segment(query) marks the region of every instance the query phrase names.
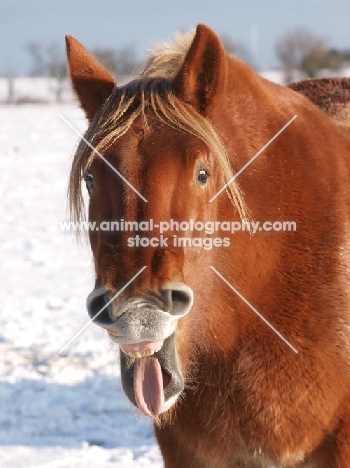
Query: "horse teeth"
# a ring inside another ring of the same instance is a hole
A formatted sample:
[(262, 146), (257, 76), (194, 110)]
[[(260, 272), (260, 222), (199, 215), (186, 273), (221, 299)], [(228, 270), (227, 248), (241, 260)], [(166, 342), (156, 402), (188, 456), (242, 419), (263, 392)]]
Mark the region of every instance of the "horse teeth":
[(135, 359), (137, 359), (143, 357), (147, 357), (152, 355), (156, 352), (153, 350), (147, 349), (141, 352), (140, 352), (136, 350), (130, 351), (126, 353), (127, 355)]

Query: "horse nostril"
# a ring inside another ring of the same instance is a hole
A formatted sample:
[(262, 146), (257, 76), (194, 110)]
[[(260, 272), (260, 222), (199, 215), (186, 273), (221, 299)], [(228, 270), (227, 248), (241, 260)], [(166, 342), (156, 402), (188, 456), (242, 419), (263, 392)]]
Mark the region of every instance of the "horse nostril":
[(173, 315), (185, 315), (190, 309), (193, 303), (193, 293), (190, 287), (183, 283), (169, 283), (165, 289), (163, 289), (163, 295), (164, 301), (166, 305), (166, 309)]
[(110, 305), (106, 306), (110, 300), (110, 297), (108, 291), (104, 287), (100, 287), (95, 289), (91, 292), (87, 298), (86, 304), (89, 316), (93, 319), (94, 323), (101, 325), (111, 325), (113, 322), (109, 314), (110, 310)]
[(186, 292), (177, 290), (172, 290), (171, 294), (172, 304), (175, 309), (182, 307), (182, 305), (186, 305), (190, 302), (191, 298), (190, 297)]

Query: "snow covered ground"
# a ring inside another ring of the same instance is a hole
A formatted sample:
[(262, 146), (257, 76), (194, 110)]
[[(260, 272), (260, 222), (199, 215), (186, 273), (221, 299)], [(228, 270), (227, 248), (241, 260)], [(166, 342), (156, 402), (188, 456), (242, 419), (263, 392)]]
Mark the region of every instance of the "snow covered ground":
[(104, 331), (91, 324), (66, 350), (67, 356), (61, 356), (57, 353), (88, 320), (84, 301), (93, 286), (93, 271), (88, 248), (78, 248), (71, 233), (60, 231), (59, 221), (68, 219), (66, 211), (66, 191), (70, 162), (77, 139), (76, 135), (59, 117), (60, 113), (83, 133), (86, 125), (84, 117), (74, 104), (62, 106), (0, 106), (0, 278), (1, 282), (0, 303), (0, 467), (5, 468), (52, 468), (57, 467), (84, 468), (162, 466), (161, 457), (154, 438), (151, 422), (138, 414), (123, 394), (120, 386), (117, 350), (111, 346)]

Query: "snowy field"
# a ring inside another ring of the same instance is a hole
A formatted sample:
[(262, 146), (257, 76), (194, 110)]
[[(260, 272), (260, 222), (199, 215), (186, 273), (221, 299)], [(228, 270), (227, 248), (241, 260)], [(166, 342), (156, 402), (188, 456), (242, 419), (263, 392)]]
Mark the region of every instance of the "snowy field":
[(0, 217), (1, 287), (0, 298), (0, 468), (52, 468), (56, 467), (87, 468), (162, 466), (161, 457), (154, 438), (151, 422), (137, 413), (122, 392), (119, 379), (118, 352), (110, 345), (105, 332), (91, 324), (68, 348), (66, 357), (57, 353), (89, 319), (85, 309), (85, 299), (93, 286), (93, 270), (88, 247), (78, 248), (71, 233), (60, 231), (59, 222), (68, 219), (66, 211), (66, 192), (69, 168), (77, 136), (59, 117), (60, 113), (80, 131), (84, 131), (86, 124), (81, 112), (73, 104), (62, 106), (36, 106), (0, 107), (0, 188), (1, 194)]

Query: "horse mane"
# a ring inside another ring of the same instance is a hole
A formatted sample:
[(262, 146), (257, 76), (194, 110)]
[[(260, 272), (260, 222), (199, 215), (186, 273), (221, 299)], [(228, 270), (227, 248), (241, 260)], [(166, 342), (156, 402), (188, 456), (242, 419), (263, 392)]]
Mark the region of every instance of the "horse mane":
[(141, 75), (146, 78), (158, 77), (162, 76), (166, 78), (174, 78), (181, 67), (195, 35), (195, 29), (190, 29), (182, 34), (177, 33), (174, 41), (165, 41), (155, 44), (152, 48), (147, 50), (148, 59), (145, 63)]
[[(115, 141), (127, 132), (133, 123), (138, 117), (142, 118), (145, 126), (147, 126), (147, 111), (157, 117), (164, 123), (176, 129), (193, 135), (203, 141), (207, 146), (210, 152), (215, 155), (222, 171), (222, 180), (223, 184), (231, 180), (234, 176), (226, 149), (220, 137), (211, 122), (190, 105), (176, 97), (172, 90), (172, 80), (180, 69), (193, 40), (194, 30), (190, 30), (182, 34), (178, 34), (173, 42), (164, 42), (156, 46), (148, 52), (149, 56), (138, 76), (128, 83), (121, 87), (115, 87), (111, 95), (105, 102), (96, 115), (84, 136), (97, 151), (102, 153), (112, 146)], [(73, 161), (70, 176), (68, 195), (71, 218), (73, 222), (82, 221), (85, 217), (84, 203), (81, 188), (82, 177), (98, 154), (81, 139)], [(241, 218), (248, 219), (249, 215), (242, 192), (236, 180), (230, 183), (227, 189), (228, 195)]]

